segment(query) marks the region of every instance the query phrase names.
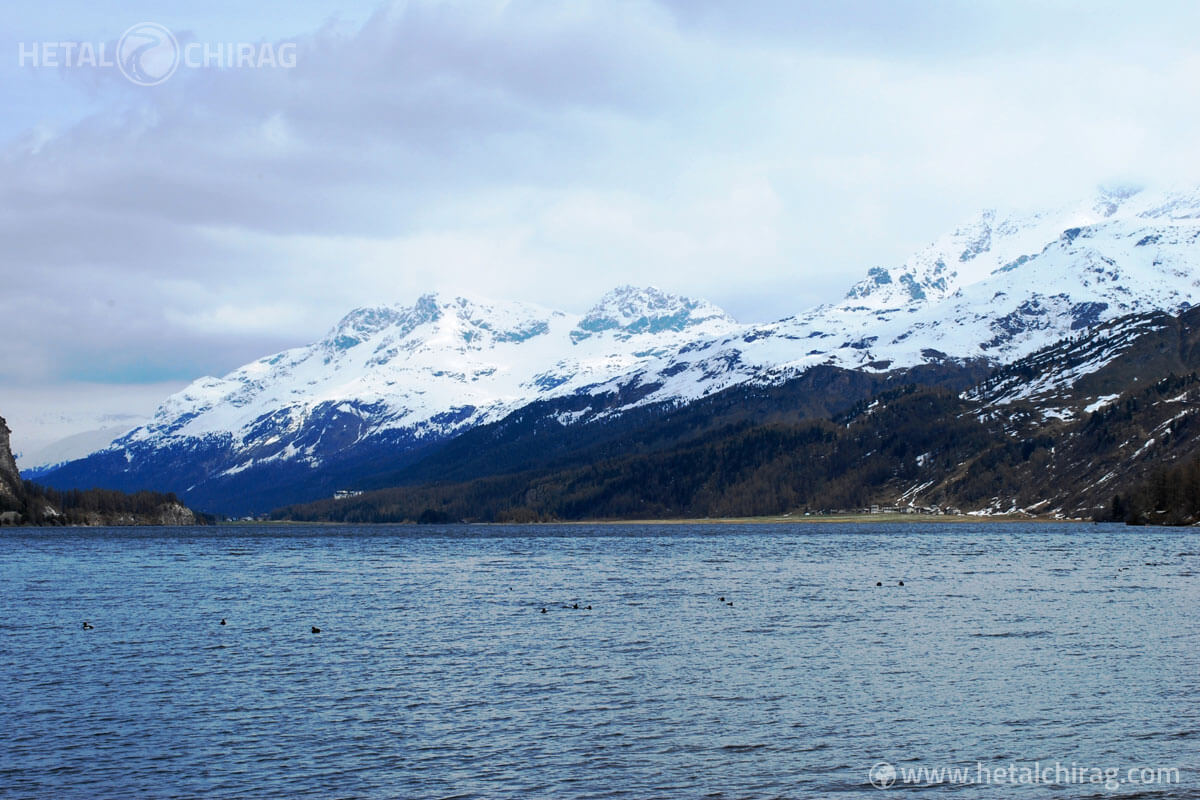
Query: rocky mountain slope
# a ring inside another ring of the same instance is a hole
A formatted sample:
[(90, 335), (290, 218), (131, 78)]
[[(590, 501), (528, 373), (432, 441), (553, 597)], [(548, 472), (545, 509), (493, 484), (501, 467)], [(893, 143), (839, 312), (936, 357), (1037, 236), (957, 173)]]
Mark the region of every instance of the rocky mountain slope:
[[(211, 508), (243, 514), (361, 484), (367, 476), (416, 464), (467, 430), (499, 420), (532, 404), (565, 400), (554, 421), (562, 427), (590, 423), (646, 408), (677, 408), (733, 387), (779, 385), (821, 366), (881, 375), (922, 365), (1008, 364), (1047, 346), (1134, 314), (1173, 313), (1200, 301), (1200, 275), (1195, 256), (1200, 229), (1200, 191), (1153, 194), (1109, 189), (1075, 208), (1030, 214), (984, 212), (892, 269), (875, 267), (839, 302), (770, 324), (741, 326), (713, 305), (651, 289), (615, 289), (583, 316), (522, 304), (428, 295), (411, 304), (353, 310), (322, 341), (255, 361), (221, 378), (203, 378), (163, 403), (151, 421), (89, 457), (47, 473), (45, 480), (55, 486), (96, 484), (129, 490), (150, 487), (175, 490)], [(1076, 378), (1103, 364), (1100, 356), (1077, 364)]]
[[(564, 519), (744, 516), (878, 508), (925, 514), (956, 510), (971, 513), (1033, 515), (1078, 519), (1186, 520), (1200, 499), (1191, 488), (1200, 470), (1193, 466), (1200, 455), (1200, 308), (1175, 316), (1160, 314), (1119, 320), (1090, 335), (1062, 342), (1000, 369), (964, 392), (945, 385), (894, 382), (830, 418), (799, 418), (757, 411), (745, 417), (719, 417), (716, 426), (692, 426), (691, 407), (681, 408), (623, 432), (622, 437), (545, 466), (530, 458), (531, 469), (512, 469), (460, 482), (435, 481), (280, 509), (279, 519), (363, 522), (388, 521), (524, 521)], [(1100, 358), (1106, 362), (1060, 393), (1011, 396), (1014, 376), (1037, 388), (1053, 384)], [(712, 399), (728, 396), (753, 405), (749, 390), (736, 387)], [(643, 447), (662, 438), (671, 441), (668, 447)], [(489, 425), (463, 437), (478, 441)], [(1160, 502), (1172, 502), (1179, 510), (1157, 509)]]

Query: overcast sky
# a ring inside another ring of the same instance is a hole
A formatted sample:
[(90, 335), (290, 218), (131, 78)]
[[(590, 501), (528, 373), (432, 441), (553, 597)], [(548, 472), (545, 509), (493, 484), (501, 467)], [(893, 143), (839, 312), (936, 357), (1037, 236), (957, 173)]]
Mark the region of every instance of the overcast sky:
[[(506, 2), (200, 1), (82, 0), (8, 7), (0, 47), (0, 222), (5, 290), (0, 298), (0, 407), (21, 442), (49, 436), (47, 420), (150, 410), (167, 392), (203, 374), (222, 374), (253, 358), (316, 339), (351, 307), (409, 301), (427, 290), (461, 291), (581, 311), (613, 285), (632, 283), (708, 298), (745, 322), (779, 318), (836, 298), (871, 265), (892, 265), (983, 206), (1053, 206), (1112, 181), (1175, 182), (1200, 180), (1200, 3), (845, 0), (841, 2), (689, 0), (510, 0)], [(104, 42), (111, 54), (124, 31), (140, 21), (165, 25), (181, 44), (295, 43), (295, 67), (192, 68), (185, 64), (158, 86), (136, 86), (111, 66), (32, 66), (26, 53), (45, 42)]]

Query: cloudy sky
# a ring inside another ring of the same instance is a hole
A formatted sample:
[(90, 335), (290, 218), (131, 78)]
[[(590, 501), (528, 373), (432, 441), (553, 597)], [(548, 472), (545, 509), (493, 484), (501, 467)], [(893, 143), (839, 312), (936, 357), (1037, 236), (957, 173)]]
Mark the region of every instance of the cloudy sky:
[[(179, 2), (71, 0), (8, 7), (0, 49), (0, 222), (5, 290), (0, 297), (0, 407), (22, 448), (150, 409), (170, 391), (203, 374), (220, 374), (261, 355), (314, 340), (353, 306), (409, 301), (430, 289), (527, 300), (579, 312), (615, 284), (647, 284), (712, 300), (743, 321), (775, 319), (837, 297), (872, 264), (894, 264), (982, 206), (1039, 207), (1072, 200), (1109, 181), (1190, 182), (1200, 179), (1200, 3), (846, 0), (840, 2), (689, 0), (399, 0), (292, 0)], [(46, 43), (104, 43), (110, 56), (124, 31), (139, 22), (159, 22), (186, 45), (295, 45), (295, 66), (206, 68), (183, 64), (159, 86), (135, 86), (116, 67), (29, 63)]]

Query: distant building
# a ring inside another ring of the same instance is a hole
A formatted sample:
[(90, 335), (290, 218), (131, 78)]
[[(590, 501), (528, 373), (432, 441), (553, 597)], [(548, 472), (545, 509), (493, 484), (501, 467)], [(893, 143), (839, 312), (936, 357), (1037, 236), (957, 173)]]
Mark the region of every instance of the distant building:
[(334, 499), (339, 500), (346, 499), (358, 496), (362, 494), (362, 491), (358, 490), (337, 490), (334, 495)]

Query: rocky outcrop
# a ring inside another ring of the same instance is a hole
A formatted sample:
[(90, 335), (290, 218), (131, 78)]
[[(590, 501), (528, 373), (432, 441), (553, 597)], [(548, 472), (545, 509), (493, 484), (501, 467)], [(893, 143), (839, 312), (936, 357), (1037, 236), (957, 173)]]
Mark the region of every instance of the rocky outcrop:
[[(20, 512), (24, 505), (24, 491), (19, 471), (11, 451), (10, 440), (10, 431), (4, 419), (0, 416), (0, 512)], [(7, 521), (11, 522), (14, 518), (9, 513), (0, 522)]]
[(68, 514), (68, 524), (87, 526), (166, 526), (199, 524), (196, 513), (179, 503), (164, 503), (152, 511), (140, 513), (120, 512), (103, 513), (92, 511), (74, 512)]

